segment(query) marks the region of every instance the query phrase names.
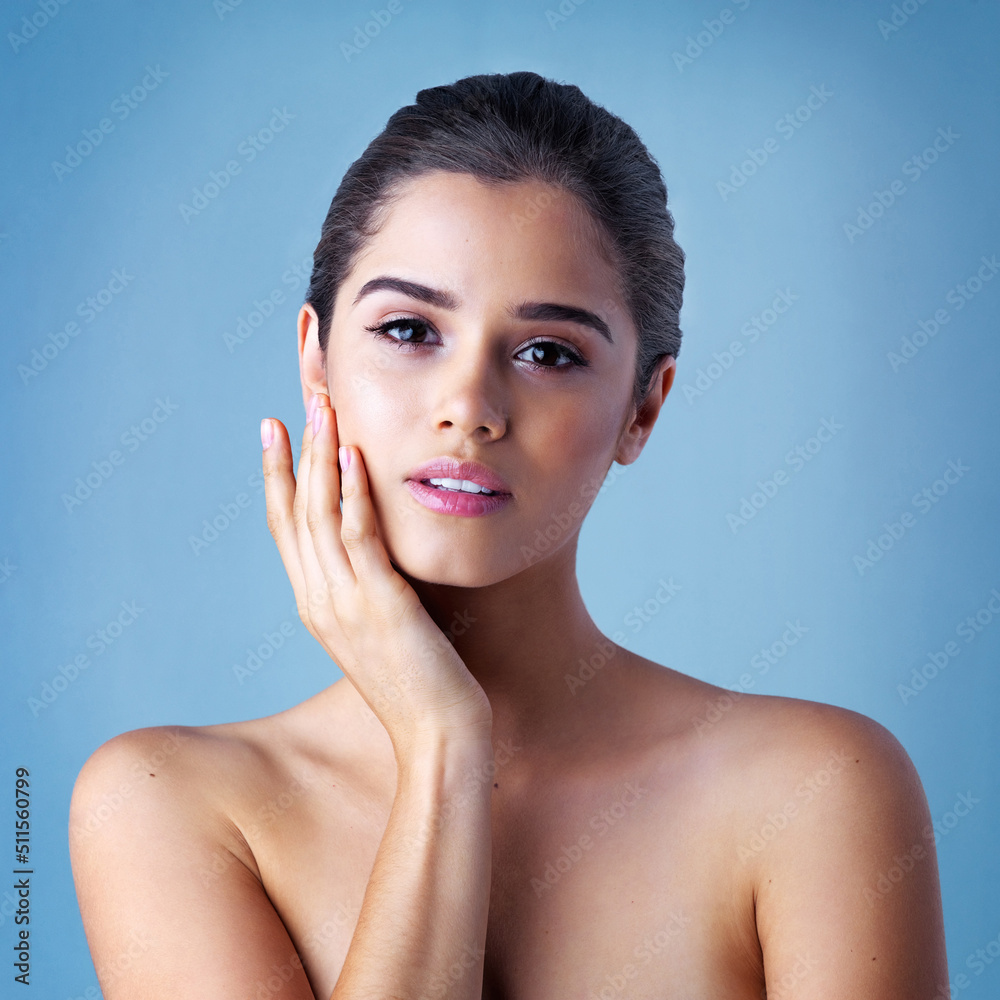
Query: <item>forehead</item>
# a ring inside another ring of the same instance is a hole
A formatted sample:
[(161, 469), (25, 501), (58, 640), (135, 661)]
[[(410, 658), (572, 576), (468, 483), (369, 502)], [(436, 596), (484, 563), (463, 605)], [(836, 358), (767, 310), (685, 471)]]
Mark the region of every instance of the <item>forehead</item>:
[(621, 310), (617, 273), (605, 258), (601, 231), (580, 199), (563, 188), (535, 180), (488, 184), (468, 174), (437, 171), (403, 181), (383, 214), (380, 227), (353, 268), (357, 285), (373, 272), (387, 270), (425, 276), (430, 284), (459, 291), (462, 300), (496, 294), (528, 299), (546, 299), (557, 293), (570, 296), (605, 316)]

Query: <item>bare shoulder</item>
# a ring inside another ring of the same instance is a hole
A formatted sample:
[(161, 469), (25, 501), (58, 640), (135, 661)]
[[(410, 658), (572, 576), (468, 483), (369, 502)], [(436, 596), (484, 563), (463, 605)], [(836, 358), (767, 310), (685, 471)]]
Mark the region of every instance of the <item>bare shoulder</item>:
[[(834, 838), (842, 841), (845, 852), (857, 848), (852, 856), (855, 867), (864, 867), (863, 857), (866, 846), (868, 866), (864, 877), (878, 881), (878, 872), (871, 866), (886, 867), (885, 850), (915, 851), (921, 858), (933, 854), (929, 809), (923, 786), (911, 756), (888, 728), (864, 714), (841, 707), (798, 699), (758, 696), (748, 707), (757, 713), (757, 726), (766, 733), (760, 775), (773, 782), (772, 788), (784, 796), (782, 806), (792, 801), (816, 814), (810, 827), (815, 842), (829, 844)], [(798, 846), (794, 838), (789, 838), (789, 850)]]
[(911, 791), (921, 791), (913, 764), (904, 748), (888, 729), (869, 717), (846, 708), (803, 699), (742, 692), (721, 687), (641, 658), (636, 659), (646, 671), (637, 698), (665, 723), (660, 729), (665, 745), (682, 747), (684, 754), (711, 764), (714, 777), (724, 781), (729, 774), (743, 786), (760, 783), (754, 792), (783, 787), (793, 778), (795, 785), (830, 765), (849, 779), (845, 784), (871, 785), (887, 780), (896, 787), (901, 782)]
[[(94, 783), (131, 777), (134, 783), (145, 777), (174, 779), (190, 768), (198, 769), (200, 764), (205, 763), (213, 743), (220, 743), (218, 735), (209, 735), (212, 728), (164, 725), (131, 730), (114, 736), (94, 750), (81, 769), (75, 789), (82, 794)], [(225, 741), (232, 747), (236, 742), (230, 739)]]
[(193, 727), (181, 726), (157, 726), (128, 731), (111, 738), (95, 750), (82, 767), (74, 786), (70, 816), (70, 838), (86, 837), (113, 821), (127, 822), (128, 813), (154, 809), (200, 814), (203, 827), (215, 817), (223, 817), (239, 789), (256, 769), (268, 764), (266, 757), (236, 726)]
[(911, 760), (902, 745), (888, 729), (870, 717), (843, 707), (796, 698), (756, 694), (744, 694), (713, 687), (706, 695), (702, 712), (692, 718), (692, 729), (699, 738), (717, 737), (731, 742), (743, 754), (750, 752), (754, 761), (772, 778), (785, 769), (791, 777), (805, 767), (834, 760), (846, 764), (851, 753), (856, 754), (849, 763), (861, 765), (848, 771), (868, 783), (888, 774), (895, 778), (916, 776)]
[(934, 995), (948, 980), (942, 908), (933, 830), (924, 789), (909, 754), (887, 727), (856, 711), (808, 700), (735, 692), (668, 670), (655, 682), (660, 688), (655, 711), (668, 720), (659, 744), (666, 789), (695, 786), (700, 794), (685, 805), (700, 824), (701, 839), (751, 901), (748, 910), (763, 964), (768, 993), (810, 1000), (836, 995), (869, 996), (892, 1000)]
[(174, 853), (182, 837), (190, 842), (190, 863), (196, 876), (206, 885), (212, 884), (211, 873), (227, 868), (236, 860), (245, 877), (261, 881), (254, 857), (236, 816), (253, 774), (267, 767), (262, 755), (232, 727), (155, 726), (123, 732), (102, 743), (87, 759), (76, 778), (70, 806), (68, 843), (85, 923), (87, 899), (98, 900), (108, 868), (148, 867), (157, 848), (161, 859)]
[[(238, 821), (239, 803), (268, 787), (267, 772), (276, 765), (238, 725), (200, 728), (175, 726), (152, 727), (123, 733), (102, 744), (86, 761), (76, 781), (70, 808), (69, 837), (74, 880), (90, 949), (105, 997), (185, 995), (191, 997), (252, 994), (257, 982), (266, 978), (267, 963), (290, 966), (287, 996), (298, 999), (311, 996), (306, 978), (285, 928), (266, 895), (252, 853)], [(190, 960), (179, 964), (175, 956), (183, 952)]]
[(806, 998), (836, 993), (900, 998), (933, 994), (947, 978), (942, 910), (933, 832), (925, 793), (911, 757), (891, 732), (870, 717), (847, 709), (800, 699), (736, 693), (707, 685), (692, 716), (689, 742), (710, 762), (734, 805), (729, 814), (734, 864), (753, 886), (755, 919), (769, 987), (775, 982)]
[(803, 829), (802, 836), (788, 835), (785, 846), (775, 851), (775, 856), (810, 851), (816, 844), (829, 851), (835, 841), (842, 841), (856, 868), (861, 866), (867, 848), (867, 862), (884, 861), (884, 848), (916, 849), (922, 858), (933, 852), (933, 835), (927, 845), (930, 819), (925, 792), (913, 761), (898, 739), (884, 726), (864, 714), (833, 705), (792, 698), (753, 695), (734, 712), (734, 741), (744, 753), (754, 794), (773, 816), (775, 808)]
[[(637, 697), (663, 759), (673, 762), (664, 773), (668, 781), (679, 763), (708, 785), (721, 811), (718, 820), (756, 828), (755, 845), (770, 834), (773, 826), (811, 830), (806, 814), (821, 818), (813, 833), (824, 838), (867, 823), (867, 830), (895, 824), (899, 835), (922, 837), (929, 822), (926, 798), (914, 764), (899, 740), (884, 726), (861, 712), (804, 699), (731, 691), (678, 672), (646, 661), (645, 682)], [(793, 833), (780, 838), (784, 850), (799, 842)], [(764, 849), (752, 850), (756, 861), (763, 861)]]
[[(895, 828), (897, 835), (924, 839), (929, 820), (926, 799), (918, 773), (907, 751), (886, 727), (866, 715), (841, 707), (797, 698), (741, 693), (695, 681), (685, 719), (691, 751), (710, 760), (720, 781), (725, 782), (744, 815), (761, 826), (763, 833), (753, 839), (756, 845), (776, 827), (809, 829), (821, 840), (849, 833), (856, 841), (877, 829)], [(800, 842), (793, 833), (781, 838), (788, 850)]]

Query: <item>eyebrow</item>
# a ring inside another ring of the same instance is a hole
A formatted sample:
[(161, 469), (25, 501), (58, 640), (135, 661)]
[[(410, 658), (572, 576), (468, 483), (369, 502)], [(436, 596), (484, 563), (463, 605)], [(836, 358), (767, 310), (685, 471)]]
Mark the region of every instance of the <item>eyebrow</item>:
[[(575, 323), (595, 331), (610, 343), (614, 343), (609, 326), (600, 316), (586, 309), (562, 304), (539, 302), (523, 302), (508, 312), (515, 319), (531, 321), (558, 321)], [(422, 284), (391, 276), (383, 275), (367, 281), (359, 290), (351, 306), (357, 305), (365, 296), (381, 290), (395, 291), (414, 299), (445, 310), (454, 311), (460, 307), (460, 301), (450, 293), (429, 287)]]

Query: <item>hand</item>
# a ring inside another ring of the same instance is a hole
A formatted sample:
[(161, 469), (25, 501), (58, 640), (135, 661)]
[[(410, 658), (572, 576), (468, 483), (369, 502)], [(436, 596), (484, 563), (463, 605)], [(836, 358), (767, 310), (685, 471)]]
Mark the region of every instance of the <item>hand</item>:
[[(292, 453), (287, 431), (278, 419), (266, 418), (261, 426), (267, 521), (290, 579), (302, 622), (344, 672), (385, 727), (399, 756), (441, 736), (488, 741), (493, 717), (486, 694), (421, 603), (415, 591), (393, 567), (377, 531), (364, 462), (356, 446), (338, 449), (348, 460), (346, 471), (339, 471), (336, 415), (326, 394), (318, 394), (311, 400), (296, 480), (292, 470)], [(338, 498), (343, 494), (343, 513)]]

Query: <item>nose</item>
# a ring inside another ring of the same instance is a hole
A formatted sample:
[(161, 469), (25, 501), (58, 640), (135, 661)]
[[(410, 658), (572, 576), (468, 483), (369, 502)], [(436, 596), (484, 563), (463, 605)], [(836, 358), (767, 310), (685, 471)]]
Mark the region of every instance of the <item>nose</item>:
[(464, 357), (454, 357), (451, 364), (441, 366), (434, 390), (434, 401), (430, 409), (433, 426), (439, 430), (457, 429), (464, 437), (470, 437), (482, 442), (498, 439), (507, 432), (508, 418), (501, 381), (484, 355), (478, 351), (468, 351)]

